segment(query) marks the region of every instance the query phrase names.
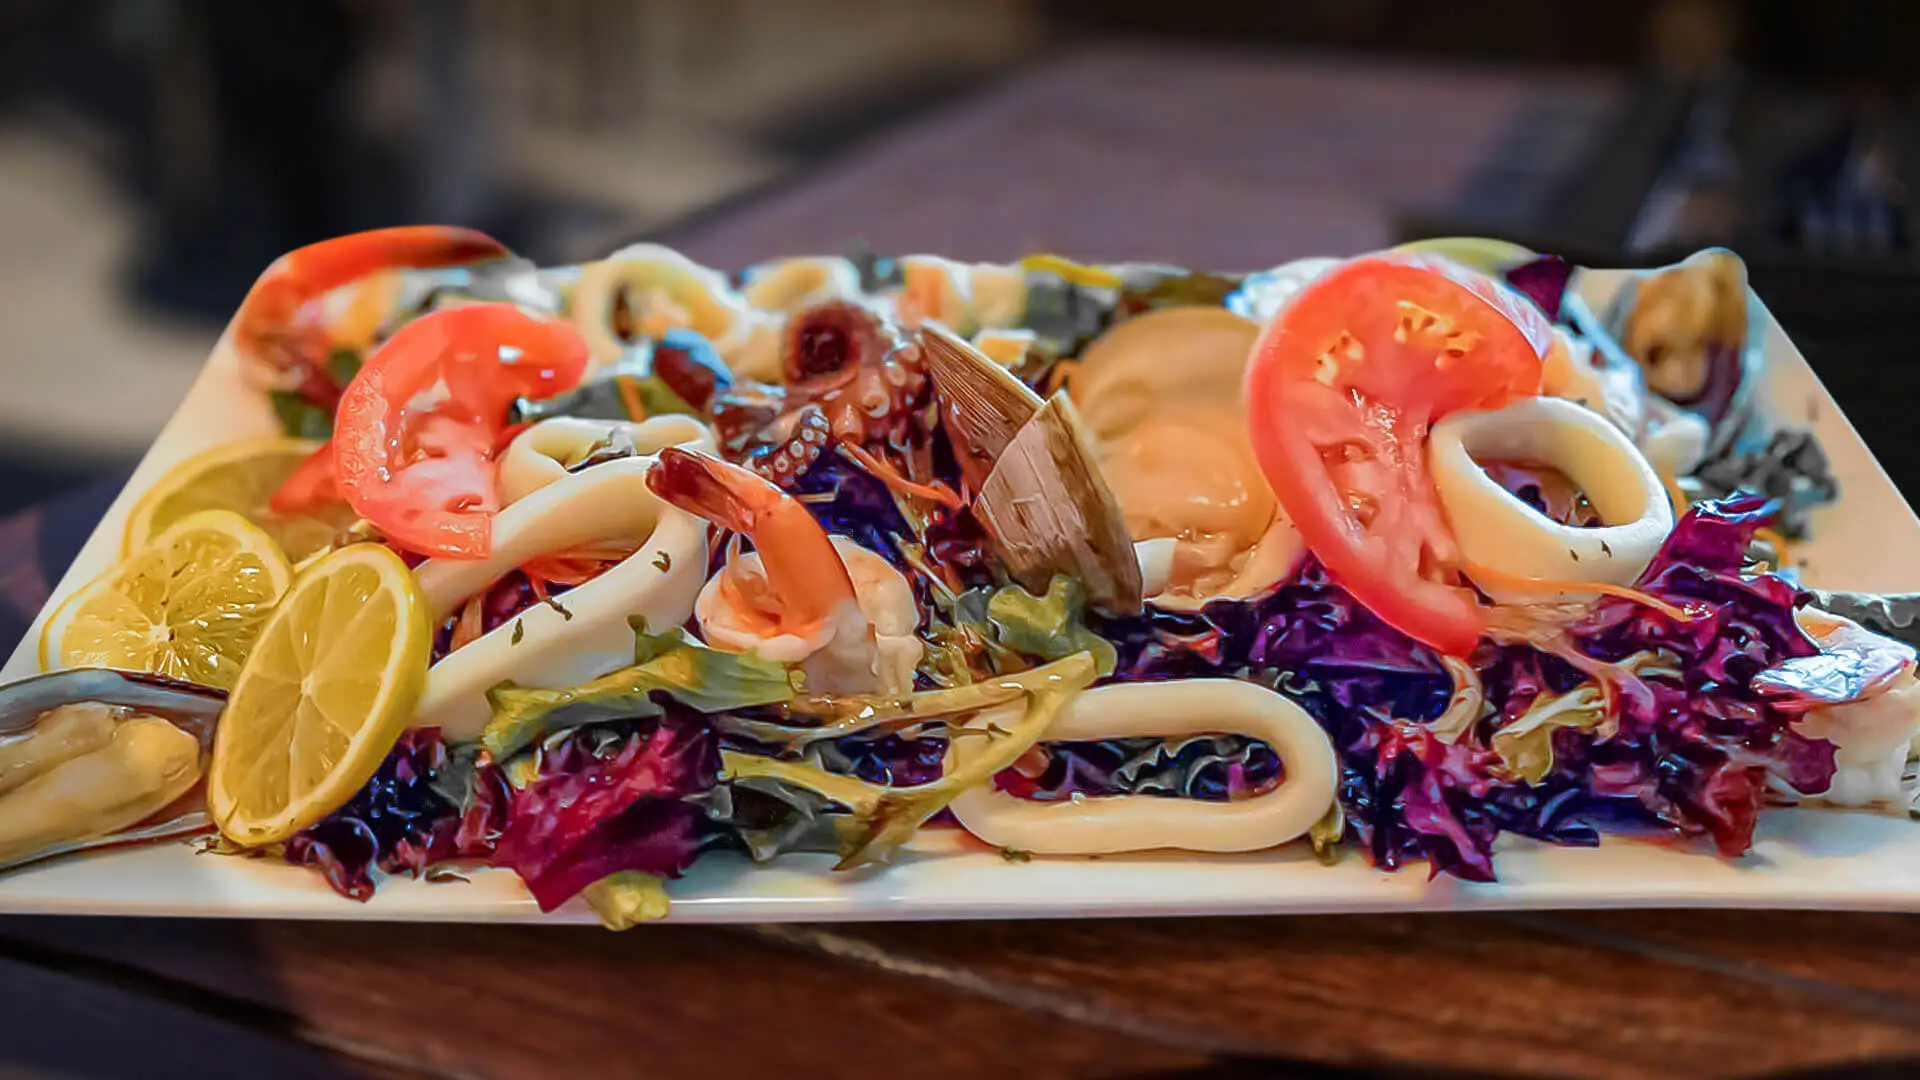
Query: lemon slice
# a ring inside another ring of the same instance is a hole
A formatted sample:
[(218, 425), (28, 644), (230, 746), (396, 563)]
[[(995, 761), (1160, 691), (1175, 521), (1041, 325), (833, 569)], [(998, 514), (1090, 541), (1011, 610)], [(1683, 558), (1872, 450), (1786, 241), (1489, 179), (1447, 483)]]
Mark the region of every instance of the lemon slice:
[(1398, 245), (1391, 250), (1395, 253), (1440, 255), (1485, 273), (1496, 274), (1533, 260), (1538, 256), (1528, 248), (1503, 240), (1480, 237), (1441, 237), (1409, 242)]
[(148, 671), (220, 688), (232, 687), (266, 617), (293, 581), (291, 566), (272, 539), (236, 513), (211, 509), (189, 515), (82, 588), (49, 618), (40, 643), (42, 664), (48, 668), (103, 666)]
[(208, 781), (208, 805), (222, 833), (235, 842), (253, 847), (282, 840), (345, 803), (369, 780), (413, 717), (426, 681), (432, 635), (427, 606), (410, 571), (396, 554), (382, 545), (361, 543), (333, 551), (306, 568), (265, 627), (232, 692), (218, 729)]
[(175, 466), (144, 494), (131, 510), (124, 538), (124, 551), (133, 552), (145, 546), (148, 540), (190, 514), (207, 509), (225, 509), (241, 514), (276, 540), (291, 561), (296, 562), (327, 546), (340, 531), (353, 523), (355, 516), (344, 501), (303, 515), (281, 516), (269, 511), (267, 502), (299, 464), (320, 447), (318, 442), (279, 436), (266, 436), (216, 446)]

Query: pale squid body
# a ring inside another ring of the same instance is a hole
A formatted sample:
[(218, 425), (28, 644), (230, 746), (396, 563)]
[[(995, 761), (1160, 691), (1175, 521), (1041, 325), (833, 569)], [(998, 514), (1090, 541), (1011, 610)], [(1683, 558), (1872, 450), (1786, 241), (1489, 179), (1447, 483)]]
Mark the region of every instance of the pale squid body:
[[(1600, 414), (1566, 399), (1544, 397), (1524, 399), (1498, 410), (1453, 413), (1435, 426), (1429, 439), (1429, 468), (1445, 512), (1468, 562), (1493, 571), (1543, 582), (1631, 584), (1644, 570), (1674, 526), (1672, 505), (1652, 467), (1622, 432)], [(1582, 490), (1604, 524), (1590, 528), (1560, 524), (1546, 517), (1493, 480), (1475, 459), (1535, 462), (1559, 470)], [(1497, 581), (1479, 583), (1497, 595)]]
[(429, 559), (414, 571), (436, 627), (511, 570), (539, 556), (593, 544), (633, 545), (634, 554), (548, 604), (537, 603), (433, 665), (414, 725), (439, 728), (453, 741), (477, 739), (491, 716), (485, 690), (505, 679), (526, 686), (565, 688), (633, 663), (634, 634), (629, 617), (638, 617), (656, 632), (681, 625), (690, 615), (706, 571), (708, 554), (706, 522), (657, 498), (645, 482), (653, 456), (612, 460), (554, 480), (502, 509), (494, 520), (491, 554), (480, 560)]
[(848, 259), (834, 257), (795, 257), (764, 263), (746, 272), (742, 296), (751, 307), (764, 311), (789, 314), (826, 301), (856, 299), (861, 293), (860, 273)]
[[(834, 535), (830, 539), (853, 584), (856, 600), (872, 629), (876, 647), (874, 693), (897, 694), (909, 692), (924, 647), (916, 634), (920, 612), (907, 579), (881, 556), (845, 536)], [(766, 594), (765, 573), (758, 553), (734, 553), (724, 568), (702, 587), (693, 609), (704, 639), (714, 647), (728, 652), (751, 653), (775, 661), (800, 665), (825, 648), (836, 627), (826, 623), (806, 633), (787, 632), (771, 633), (764, 617), (735, 604), (734, 596)]]
[(503, 502), (509, 505), (569, 475), (569, 470), (610, 442), (631, 450), (635, 456), (651, 456), (668, 446), (679, 446), (712, 454), (717, 453), (716, 437), (709, 427), (688, 415), (664, 415), (637, 422), (556, 416), (539, 422), (517, 435), (499, 461), (499, 479)]
[[(1083, 797), (1059, 801), (1023, 800), (985, 784), (962, 792), (950, 807), (966, 829), (992, 845), (1040, 854), (1089, 855), (1168, 848), (1212, 852), (1256, 851), (1283, 844), (1306, 833), (1334, 804), (1338, 772), (1336, 754), (1324, 730), (1302, 709), (1278, 693), (1248, 682), (1229, 679), (1195, 679), (1162, 682), (1115, 684), (1084, 691), (1069, 701), (1045, 733), (1047, 741), (1062, 741), (1236, 733), (1266, 741), (1283, 762), (1283, 781), (1270, 792), (1225, 802), (1146, 795)], [(963, 759), (981, 741), (957, 736), (949, 753)]]
[(656, 244), (638, 244), (622, 249), (607, 258), (584, 266), (572, 292), (570, 306), (571, 319), (586, 341), (595, 367), (618, 361), (628, 345), (616, 331), (613, 321), (616, 299), (624, 298), (636, 334), (655, 338), (668, 329), (685, 327), (703, 335), (731, 369), (756, 378), (761, 376), (742, 367), (763, 367), (769, 347), (776, 362), (778, 333), (733, 290), (724, 275), (696, 263), (672, 249)]
[(1874, 633), (1845, 618), (1806, 607), (1795, 614), (1799, 625), (1826, 651), (1849, 651), (1873, 661), (1869, 685), (1863, 686), (1856, 700), (1809, 709), (1795, 723), (1801, 735), (1828, 740), (1836, 746), (1836, 771), (1828, 790), (1818, 796), (1824, 802), (1847, 807), (1883, 806), (1904, 811), (1906, 807), (1902, 778), (1913, 741), (1920, 732), (1920, 682), (1915, 679), (1915, 653), (1911, 647)]

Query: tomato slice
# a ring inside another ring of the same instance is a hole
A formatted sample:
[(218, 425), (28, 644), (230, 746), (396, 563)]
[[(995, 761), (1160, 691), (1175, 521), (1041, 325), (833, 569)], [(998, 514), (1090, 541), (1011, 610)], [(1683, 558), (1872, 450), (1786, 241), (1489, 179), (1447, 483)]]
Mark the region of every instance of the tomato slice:
[(328, 442), (321, 445), (291, 473), (269, 499), (268, 509), (273, 513), (288, 516), (299, 514), (320, 505), (338, 501), (342, 498), (336, 481), (333, 444)]
[(1441, 258), (1386, 254), (1349, 261), (1306, 287), (1275, 319), (1256, 346), (1244, 382), (1250, 434), (1262, 468), (1286, 513), (1333, 577), (1371, 611), (1399, 630), (1448, 654), (1465, 655), (1478, 642), (1486, 621), (1476, 593), (1455, 579), (1460, 557), (1428, 473), (1425, 455), (1428, 430), (1437, 419), (1456, 410), (1493, 407), (1540, 390), (1542, 361), (1553, 339), (1550, 325), (1536, 307), (1482, 275)]
[(474, 304), (432, 313), (405, 325), (369, 357), (341, 398), (333, 443), (340, 489), (351, 506), (396, 545), (421, 554), (457, 558), (482, 558), (490, 551), (492, 517), (499, 508), (495, 459), (512, 402), (519, 397), (547, 397), (578, 384), (588, 365), (587, 344), (569, 324), (533, 317), (508, 304)]

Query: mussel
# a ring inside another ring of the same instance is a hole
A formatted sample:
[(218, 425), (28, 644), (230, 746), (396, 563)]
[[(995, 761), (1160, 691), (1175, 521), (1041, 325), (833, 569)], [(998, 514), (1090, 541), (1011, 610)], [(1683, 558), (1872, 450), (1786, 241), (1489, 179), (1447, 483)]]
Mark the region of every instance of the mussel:
[(1606, 329), (1644, 370), (1647, 388), (1705, 420), (1712, 432), (1708, 453), (1712, 457), (1760, 422), (1763, 355), (1758, 310), (1748, 288), (1745, 267), (1737, 255), (1721, 249), (1707, 249), (1671, 266), (1632, 276), (1615, 296), (1604, 318)]
[(88, 849), (182, 837), (211, 829), (200, 785), (227, 695), (214, 689), (143, 673), (103, 669), (71, 669), (28, 678), (0, 687), (0, 871)]
[(1062, 392), (1044, 401), (981, 351), (937, 324), (928, 323), (920, 334), (939, 405), (966, 483), (975, 492), (972, 509), (1011, 571), (1031, 592), (1043, 591), (1054, 574), (1064, 573), (1081, 582), (1095, 606), (1120, 614), (1138, 611), (1142, 601), (1142, 577), (1120, 507), (1096, 463), (1088, 435), (1070, 399)]

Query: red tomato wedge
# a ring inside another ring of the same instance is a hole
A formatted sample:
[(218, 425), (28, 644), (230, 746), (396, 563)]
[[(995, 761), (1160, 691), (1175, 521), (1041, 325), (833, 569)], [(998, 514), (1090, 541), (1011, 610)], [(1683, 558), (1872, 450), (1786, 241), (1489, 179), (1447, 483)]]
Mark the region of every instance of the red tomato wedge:
[(320, 505), (337, 501), (342, 498), (336, 481), (333, 446), (332, 441), (323, 444), (298, 466), (282, 483), (269, 500), (268, 510), (281, 515), (295, 515)]
[(1351, 260), (1308, 286), (1274, 319), (1255, 348), (1244, 382), (1250, 434), (1260, 464), (1285, 512), (1334, 578), (1372, 612), (1409, 636), (1454, 656), (1470, 652), (1483, 632), (1485, 616), (1475, 592), (1455, 579), (1460, 556), (1427, 470), (1426, 437), (1435, 420), (1457, 410), (1494, 407), (1541, 390), (1542, 362), (1553, 340), (1551, 325), (1531, 303), (1472, 270), (1438, 258), (1390, 255)]
[(501, 445), (510, 406), (517, 397), (545, 398), (578, 384), (588, 365), (587, 344), (569, 324), (533, 317), (508, 304), (475, 304), (431, 313), (406, 325), (371, 355), (343, 394), (336, 418), (333, 444), (339, 488), (354, 510), (398, 546), (424, 555), (480, 559), (490, 552), (492, 517), (499, 508), (495, 457)]

